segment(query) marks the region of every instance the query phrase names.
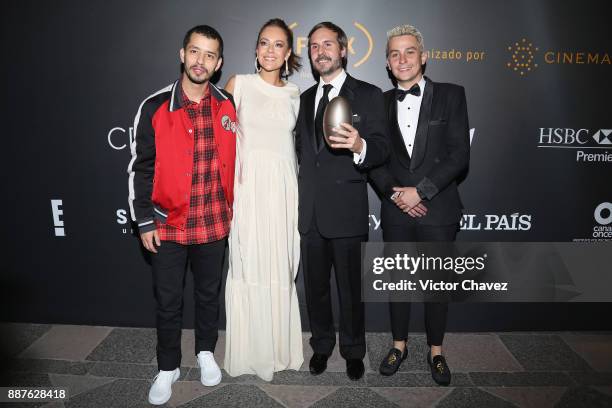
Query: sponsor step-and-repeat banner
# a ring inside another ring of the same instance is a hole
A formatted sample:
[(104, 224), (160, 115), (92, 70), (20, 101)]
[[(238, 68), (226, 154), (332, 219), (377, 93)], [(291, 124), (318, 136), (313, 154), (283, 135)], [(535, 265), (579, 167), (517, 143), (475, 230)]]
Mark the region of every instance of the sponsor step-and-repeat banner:
[[(149, 261), (134, 232), (127, 201), (128, 191), (127, 169), (134, 133), (133, 122), (138, 106), (145, 97), (173, 82), (179, 75), (179, 53), (184, 33), (195, 24), (210, 24), (219, 30), (225, 41), (224, 62), (218, 85), (223, 86), (232, 74), (254, 72), (256, 34), (263, 23), (273, 17), (282, 17), (294, 31), (294, 52), (302, 58), (303, 68), (291, 78), (303, 91), (315, 83), (308, 62), (307, 35), (313, 25), (327, 19), (343, 27), (348, 36), (348, 73), (386, 90), (393, 87), (385, 68), (386, 30), (406, 22), (420, 28), (428, 55), (426, 73), (433, 81), (457, 83), (465, 87), (469, 112), (471, 153), (470, 170), (459, 187), (465, 208), (457, 240), (479, 242), (591, 242), (612, 240), (612, 122), (608, 98), (612, 94), (609, 23), (601, 2), (585, 0), (578, 11), (570, 5), (543, 1), (493, 2), (359, 1), (261, 2), (153, 1), (134, 3), (98, 1), (84, 3), (65, 0), (50, 4), (31, 1), (10, 2), (1, 18), (3, 44), (11, 61), (3, 66), (6, 93), (4, 122), (9, 149), (4, 161), (8, 182), (5, 233), (9, 240), (9, 266), (2, 275), (2, 297), (8, 305), (1, 316), (4, 320), (147, 326), (154, 325), (153, 302)], [(449, 330), (503, 328), (499, 317), (517, 320), (528, 311), (544, 310), (538, 305), (516, 305), (515, 309), (488, 304), (483, 312), (457, 304), (449, 326)], [(582, 314), (585, 310), (612, 311), (609, 303), (584, 306), (552, 305), (541, 313), (546, 328), (603, 328), (600, 321)], [(380, 201), (370, 188), (370, 241), (381, 242)], [(368, 303), (368, 330), (387, 330), (386, 308)], [(193, 314), (188, 281), (185, 317), (189, 327)], [(562, 308), (566, 320), (548, 319)], [(301, 276), (298, 291), (303, 296)]]

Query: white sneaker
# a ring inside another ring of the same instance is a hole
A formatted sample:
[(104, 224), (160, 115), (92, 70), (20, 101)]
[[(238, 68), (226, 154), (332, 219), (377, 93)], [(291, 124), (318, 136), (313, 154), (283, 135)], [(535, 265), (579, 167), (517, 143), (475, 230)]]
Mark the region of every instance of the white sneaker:
[(175, 370), (167, 371), (160, 370), (154, 379), (148, 395), (148, 402), (154, 405), (161, 405), (166, 403), (170, 398), (172, 394), (172, 390), (171, 387), (173, 383), (177, 381), (180, 376), (180, 368), (176, 368)]
[(197, 359), (201, 372), (201, 383), (206, 386), (214, 386), (220, 383), (222, 376), (221, 371), (214, 359), (214, 355), (209, 351), (202, 351), (197, 354)]

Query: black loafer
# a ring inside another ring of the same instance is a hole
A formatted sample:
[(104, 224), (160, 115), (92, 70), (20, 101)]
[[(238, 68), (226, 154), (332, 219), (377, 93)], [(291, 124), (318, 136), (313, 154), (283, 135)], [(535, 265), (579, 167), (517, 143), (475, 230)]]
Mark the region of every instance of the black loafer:
[(431, 351), (427, 353), (427, 361), (431, 369), (432, 377), (435, 382), (440, 385), (446, 386), (450, 384), (451, 380), (451, 373), (444, 356), (440, 355), (434, 356), (432, 360)]
[(396, 373), (400, 366), (402, 362), (406, 359), (407, 355), (407, 348), (405, 348), (403, 354), (399, 349), (395, 348), (391, 348), (387, 355), (381, 362), (379, 370), (380, 373), (385, 376), (390, 376)]
[(324, 372), (327, 368), (327, 364), (328, 356), (320, 353), (315, 353), (310, 360), (309, 367), (311, 374), (318, 375)]
[(348, 377), (352, 380), (356, 381), (362, 378), (365, 370), (363, 360), (359, 359), (346, 359), (346, 372)]

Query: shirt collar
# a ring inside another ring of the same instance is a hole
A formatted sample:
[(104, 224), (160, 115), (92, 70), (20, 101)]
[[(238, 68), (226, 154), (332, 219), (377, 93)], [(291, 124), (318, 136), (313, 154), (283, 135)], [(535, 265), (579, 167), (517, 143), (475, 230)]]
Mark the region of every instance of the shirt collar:
[[(336, 76), (330, 83), (333, 87), (335, 89), (339, 92), (347, 77), (347, 72), (343, 69), (342, 69), (339, 75)], [(320, 78), (318, 88), (321, 89), (325, 84), (322, 78)]]
[[(180, 106), (183, 107), (188, 106), (192, 104), (196, 104), (197, 105), (198, 103), (191, 101), (186, 94), (183, 89), (181, 80), (179, 80), (180, 97), (179, 100)], [(205, 91), (203, 97), (200, 102), (209, 97), (210, 95), (210, 83), (206, 86)]]
[[(421, 97), (423, 94), (426, 83), (425, 77), (423, 75), (420, 80), (417, 84), (419, 85), (421, 92)], [(406, 89), (399, 84), (398, 85), (398, 89), (403, 90), (409, 90), (407, 89)]]

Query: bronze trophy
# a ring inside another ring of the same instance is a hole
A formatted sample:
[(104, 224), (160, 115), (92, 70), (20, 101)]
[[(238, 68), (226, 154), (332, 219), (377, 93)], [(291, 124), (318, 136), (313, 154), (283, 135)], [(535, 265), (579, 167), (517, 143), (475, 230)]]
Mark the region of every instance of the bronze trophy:
[(334, 128), (339, 128), (341, 123), (348, 123), (352, 125), (352, 110), (347, 99), (341, 96), (337, 96), (327, 103), (328, 104), (325, 109), (323, 117), (323, 132), (326, 143), (331, 147), (333, 142), (329, 140), (329, 136), (335, 136), (344, 137), (334, 132)]

